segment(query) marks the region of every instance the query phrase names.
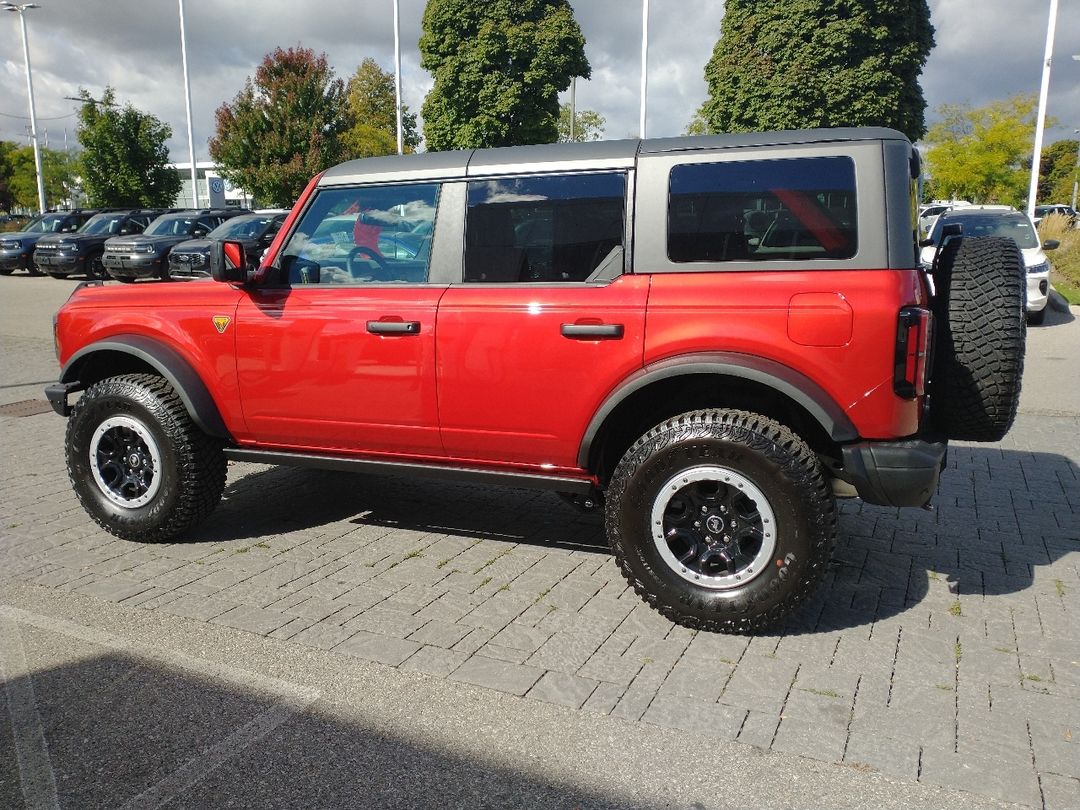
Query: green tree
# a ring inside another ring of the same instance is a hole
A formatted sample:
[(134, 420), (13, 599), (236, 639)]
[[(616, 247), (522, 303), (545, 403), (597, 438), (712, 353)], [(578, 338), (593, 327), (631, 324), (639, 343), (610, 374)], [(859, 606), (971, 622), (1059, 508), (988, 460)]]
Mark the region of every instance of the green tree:
[(80, 110), (77, 134), (82, 151), (77, 165), (90, 204), (97, 206), (167, 206), (173, 203), (182, 186), (178, 173), (169, 164), (168, 140), (172, 134), (171, 127), (154, 116), (140, 111), (130, 104), (120, 107), (115, 102), (115, 90), (106, 86), (101, 102), (94, 102), (88, 91), (80, 88), (79, 95), (84, 102)]
[(231, 103), (222, 104), (216, 111), (216, 135), (209, 140), (209, 151), (226, 179), (252, 193), (260, 200), (275, 206), (291, 206), (312, 176), (345, 158), (341, 136), (348, 127), (344, 83), (335, 77), (324, 53), (317, 56), (313, 50), (297, 47), (268, 54)]
[(708, 122), (705, 117), (704, 109), (704, 105), (696, 110), (685, 131), (683, 134), (688, 135), (703, 135), (712, 134)]
[(468, 0), (429, 0), (424, 13), (420, 42), (421, 65), (434, 75), (434, 85), (422, 106), (425, 142), (430, 151), (553, 142), (558, 139), (559, 93), (568, 87), (573, 76), (588, 78), (591, 70), (584, 51), (584, 39), (568, 0), (490, 0), (484, 4)]
[[(15, 147), (8, 156), (11, 170), (8, 186), (14, 205), (36, 211), (39, 204), (34, 155), (32, 146)], [(42, 148), (41, 153), (43, 179), (47, 204), (53, 205), (68, 198), (75, 185), (76, 166), (74, 160), (65, 152)]]
[[(365, 58), (346, 85), (346, 104), (351, 126), (341, 135), (345, 151), (352, 158), (395, 154), (397, 150), (395, 77), (393, 73), (382, 70), (373, 58)], [(403, 146), (406, 152), (413, 152), (419, 146), (420, 138), (417, 129), (417, 117), (403, 104), (402, 113)]]
[(935, 42), (927, 0), (726, 0), (720, 38), (704, 71), (709, 95), (702, 111), (712, 133), (818, 127), (876, 125), (897, 128), (914, 141), (925, 133), (925, 101), (917, 79)]
[(1035, 95), (1019, 95), (975, 109), (965, 105), (943, 105), (936, 110), (941, 119), (928, 131), (926, 159), (933, 195), (938, 198), (962, 198), (978, 203), (1021, 205), (1027, 196), (1036, 112)]
[(14, 143), (7, 141), (0, 141), (0, 210), (9, 212), (14, 204), (14, 197), (11, 187), (11, 181), (14, 170), (12, 163), (12, 155), (18, 147)]
[(1077, 140), (1059, 140), (1045, 147), (1042, 152), (1040, 164), (1040, 177), (1038, 189), (1038, 199), (1040, 203), (1067, 203), (1071, 201), (1073, 185), (1077, 175), (1077, 154), (1080, 147)]
[(571, 110), (569, 102), (559, 107), (558, 136), (558, 142), (578, 142), (597, 141), (603, 138), (606, 121), (604, 117), (594, 110), (585, 109), (576, 111), (574, 115), (574, 129), (573, 136), (571, 139)]

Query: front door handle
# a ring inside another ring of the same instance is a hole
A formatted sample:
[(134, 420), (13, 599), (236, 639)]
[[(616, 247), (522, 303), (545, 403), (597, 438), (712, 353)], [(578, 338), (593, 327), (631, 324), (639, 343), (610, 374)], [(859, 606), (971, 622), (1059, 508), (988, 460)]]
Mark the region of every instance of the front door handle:
[(371, 320), (367, 322), (366, 327), (368, 332), (374, 334), (415, 335), (420, 333), (420, 321), (377, 321)]
[(568, 323), (562, 323), (560, 330), (562, 336), (573, 339), (622, 338), (624, 333), (624, 325), (620, 323), (612, 324)]

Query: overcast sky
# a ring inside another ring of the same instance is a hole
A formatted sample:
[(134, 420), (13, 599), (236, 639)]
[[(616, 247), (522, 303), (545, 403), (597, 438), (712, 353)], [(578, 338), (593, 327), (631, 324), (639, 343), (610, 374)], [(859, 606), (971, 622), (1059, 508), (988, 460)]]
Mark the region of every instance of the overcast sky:
[[(39, 128), (52, 148), (63, 147), (65, 134), (74, 146), (75, 103), (63, 99), (85, 88), (98, 98), (106, 84), (114, 87), (119, 99), (158, 116), (173, 127), (173, 160), (186, 161), (187, 151), (177, 0), (37, 0), (41, 8), (26, 12)], [(392, 0), (185, 0), (185, 8), (196, 158), (205, 160), (216, 107), (233, 98), (264, 55), (276, 47), (300, 44), (326, 54), (337, 75), (346, 80), (364, 57), (373, 57), (386, 69), (393, 70)], [(935, 107), (944, 103), (969, 103), (976, 106), (1021, 92), (1038, 93), (1050, 0), (930, 0), (937, 42), (922, 77), (930, 121)], [(703, 68), (718, 37), (724, 4), (712, 0), (651, 0), (648, 113), (649, 136), (680, 135), (705, 96)], [(596, 110), (606, 118), (606, 138), (636, 137), (638, 124), (641, 5), (639, 0), (576, 0), (572, 3), (585, 37), (593, 78), (578, 83), (577, 106)], [(1069, 57), (1080, 52), (1080, 0), (1060, 0), (1048, 113), (1060, 123), (1047, 133), (1047, 143), (1070, 136), (1080, 125), (1080, 62)], [(24, 61), (17, 15), (0, 13), (0, 138), (26, 142), (27, 104)], [(417, 112), (432, 81), (420, 67), (417, 43), (425, 0), (400, 0), (404, 101)]]

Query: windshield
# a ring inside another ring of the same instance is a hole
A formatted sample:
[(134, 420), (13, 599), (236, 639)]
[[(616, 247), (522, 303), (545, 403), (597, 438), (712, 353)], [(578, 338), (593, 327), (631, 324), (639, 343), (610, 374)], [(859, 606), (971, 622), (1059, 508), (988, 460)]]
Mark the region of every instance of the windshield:
[(962, 224), (963, 236), (988, 237), (1006, 237), (1014, 239), (1021, 249), (1028, 249), (1038, 247), (1039, 243), (1034, 230), (1025, 215), (1018, 213), (992, 213), (988, 212), (984, 214), (944, 215), (937, 220), (929, 238), (936, 244), (939, 242), (942, 228), (950, 224)]
[(33, 220), (24, 228), (24, 232), (37, 233), (55, 233), (60, 232), (67, 216), (62, 214), (47, 214), (38, 217)]
[(92, 235), (113, 234), (117, 233), (124, 219), (123, 215), (111, 214), (98, 214), (90, 219), (79, 229), (79, 233)]
[(163, 216), (158, 218), (145, 229), (144, 234), (149, 236), (162, 235), (189, 235), (196, 225), (196, 217), (181, 215)]
[(208, 234), (208, 238), (214, 239), (237, 238), (241, 239), (248, 238), (255, 238), (261, 235), (274, 217), (268, 216), (253, 217), (243, 216), (228, 220), (220, 225)]

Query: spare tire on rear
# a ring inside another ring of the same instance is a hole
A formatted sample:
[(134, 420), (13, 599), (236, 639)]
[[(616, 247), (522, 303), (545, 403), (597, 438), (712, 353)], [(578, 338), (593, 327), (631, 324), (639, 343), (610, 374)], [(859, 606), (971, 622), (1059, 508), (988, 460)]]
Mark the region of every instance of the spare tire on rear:
[(977, 237), (950, 237), (938, 252), (933, 271), (935, 290), (933, 309), (935, 320), (934, 368), (930, 402), (934, 425), (950, 439), (989, 442), (1001, 440), (1013, 423), (1019, 401), (1026, 337), (1025, 305), (1026, 283), (1024, 260), (1016, 243), (1010, 238)]

